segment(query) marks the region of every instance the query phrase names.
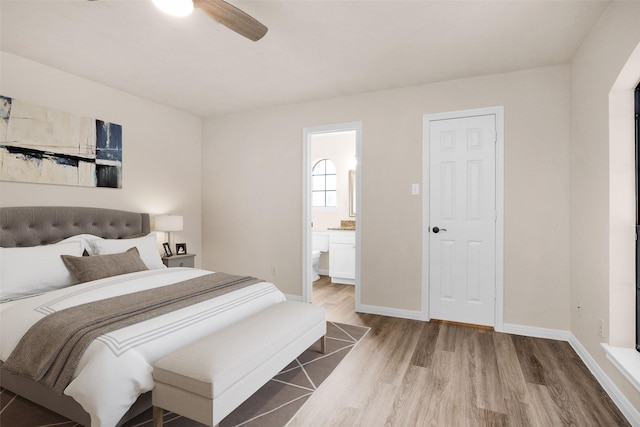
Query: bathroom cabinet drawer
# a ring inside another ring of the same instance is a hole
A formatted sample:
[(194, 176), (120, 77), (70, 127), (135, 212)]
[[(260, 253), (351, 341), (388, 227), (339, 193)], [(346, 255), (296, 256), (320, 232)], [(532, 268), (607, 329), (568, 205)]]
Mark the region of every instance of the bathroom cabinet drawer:
[(355, 231), (330, 231), (330, 243), (340, 243), (351, 244), (355, 245), (356, 240), (355, 235)]

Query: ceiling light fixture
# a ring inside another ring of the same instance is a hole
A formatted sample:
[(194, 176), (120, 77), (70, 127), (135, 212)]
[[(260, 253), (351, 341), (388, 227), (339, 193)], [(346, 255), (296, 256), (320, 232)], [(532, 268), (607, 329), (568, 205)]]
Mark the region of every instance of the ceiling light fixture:
[(162, 11), (173, 16), (183, 17), (188, 15), (192, 12), (194, 7), (192, 0), (152, 0), (155, 6), (159, 8)]

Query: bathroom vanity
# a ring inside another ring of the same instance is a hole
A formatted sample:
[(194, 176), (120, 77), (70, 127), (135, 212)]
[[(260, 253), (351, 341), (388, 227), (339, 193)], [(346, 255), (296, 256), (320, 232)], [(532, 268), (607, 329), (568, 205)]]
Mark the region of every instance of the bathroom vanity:
[(346, 284), (355, 285), (356, 255), (356, 241), (355, 230), (330, 230), (329, 235), (329, 273), (332, 283)]

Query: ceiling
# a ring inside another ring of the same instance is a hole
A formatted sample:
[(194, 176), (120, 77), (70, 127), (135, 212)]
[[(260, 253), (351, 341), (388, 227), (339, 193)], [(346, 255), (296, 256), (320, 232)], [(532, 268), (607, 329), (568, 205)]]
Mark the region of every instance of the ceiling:
[(608, 1), (563, 0), (493, 1), (488, 0), (460, 1), (408, 0), (380, 1), (228, 0), (266, 25), (270, 31), (258, 42), (250, 41), (214, 21), (198, 9), (186, 18), (170, 17), (157, 10), (150, 0), (0, 0), (0, 49), (126, 92), (202, 117), (346, 95), (568, 63), (608, 5)]

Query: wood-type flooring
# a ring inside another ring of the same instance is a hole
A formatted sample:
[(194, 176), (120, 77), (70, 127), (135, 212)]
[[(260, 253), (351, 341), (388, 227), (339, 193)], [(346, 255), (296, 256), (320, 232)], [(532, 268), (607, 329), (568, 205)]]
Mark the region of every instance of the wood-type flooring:
[(327, 320), (357, 325), (369, 326), (371, 330), (351, 353), (338, 367), (291, 422), (289, 427), (330, 426), (396, 427), (411, 426), (519, 426), (627, 426), (628, 422), (567, 342), (511, 335), (478, 328), (442, 323), (416, 321), (354, 312), (354, 286), (333, 284), (324, 276), (314, 286), (313, 303), (327, 308)]

